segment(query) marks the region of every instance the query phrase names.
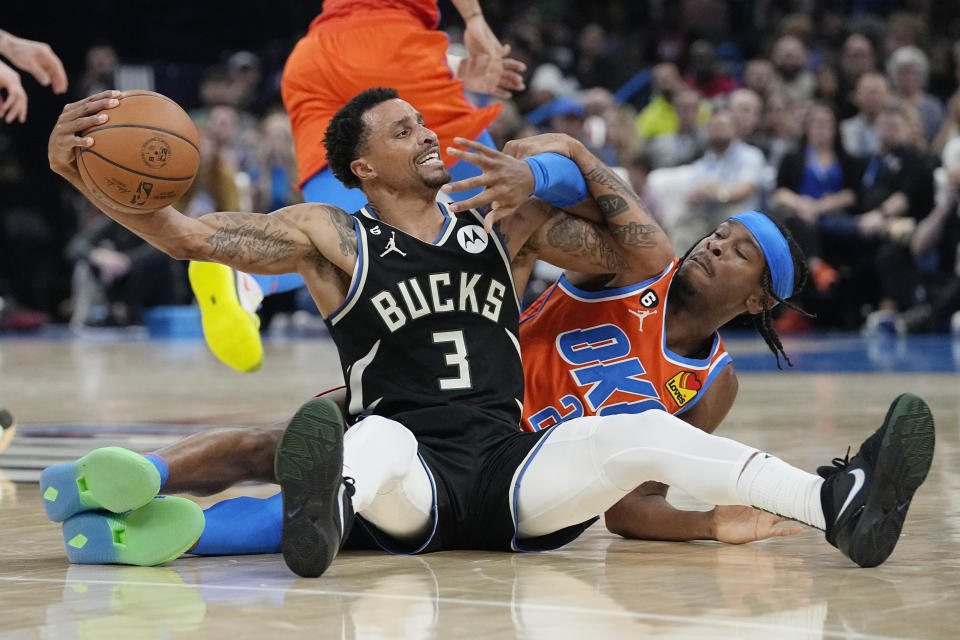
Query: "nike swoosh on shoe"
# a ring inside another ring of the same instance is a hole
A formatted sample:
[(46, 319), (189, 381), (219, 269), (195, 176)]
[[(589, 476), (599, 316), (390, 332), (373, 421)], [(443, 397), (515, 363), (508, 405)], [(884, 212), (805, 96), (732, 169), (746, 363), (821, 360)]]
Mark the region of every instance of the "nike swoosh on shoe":
[(843, 513), (865, 484), (866, 475), (864, 470), (859, 468), (848, 471), (848, 474), (854, 476), (854, 484), (849, 493), (836, 517), (835, 522), (838, 522)]

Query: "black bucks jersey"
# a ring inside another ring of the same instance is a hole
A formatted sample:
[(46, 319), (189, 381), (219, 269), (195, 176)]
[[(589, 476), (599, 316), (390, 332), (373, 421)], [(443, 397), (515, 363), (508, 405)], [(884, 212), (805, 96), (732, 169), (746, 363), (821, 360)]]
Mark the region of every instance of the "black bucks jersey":
[(345, 303), (326, 320), (338, 349), (347, 389), (348, 412), (352, 421), (362, 415), (379, 414), (402, 423), (422, 441), (474, 440), (478, 447), (492, 435), (514, 433), (518, 428), (523, 402), (523, 377), (518, 337), (519, 307), (505, 245), (499, 235), (484, 232), (482, 218), (475, 210), (453, 215), (438, 203), (446, 220), (434, 243), (424, 242), (381, 221), (366, 207), (354, 215), (359, 255)]

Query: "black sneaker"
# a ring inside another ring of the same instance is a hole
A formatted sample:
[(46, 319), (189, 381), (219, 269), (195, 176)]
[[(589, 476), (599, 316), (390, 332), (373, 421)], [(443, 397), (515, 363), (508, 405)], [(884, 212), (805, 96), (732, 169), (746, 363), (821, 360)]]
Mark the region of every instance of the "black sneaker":
[(275, 473), (283, 494), (282, 552), (287, 566), (295, 573), (304, 577), (318, 577), (329, 567), (349, 533), (353, 520), (352, 497), (354, 493), (353, 479), (342, 477), (344, 421), (337, 405), (325, 398), (313, 398), (302, 406), (290, 421), (276, 452)]
[(821, 501), (825, 517), (827, 541), (862, 567), (874, 567), (885, 561), (892, 552), (899, 538), (907, 510), (915, 491), (924, 481), (932, 461), (935, 437), (933, 417), (926, 403), (914, 394), (903, 394), (894, 400), (881, 427), (863, 443), (853, 458), (834, 459), (833, 466), (819, 467), (818, 472), (825, 480), (821, 492)]

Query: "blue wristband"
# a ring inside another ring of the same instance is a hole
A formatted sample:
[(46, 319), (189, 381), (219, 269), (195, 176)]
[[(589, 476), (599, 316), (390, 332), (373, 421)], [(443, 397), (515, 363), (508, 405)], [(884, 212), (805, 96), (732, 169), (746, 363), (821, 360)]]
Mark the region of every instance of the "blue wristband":
[(578, 166), (573, 161), (566, 157), (555, 153), (540, 153), (525, 159), (526, 163), (530, 166), (535, 180), (533, 195), (561, 208), (572, 206), (584, 200), (588, 194), (588, 190), (582, 174)]

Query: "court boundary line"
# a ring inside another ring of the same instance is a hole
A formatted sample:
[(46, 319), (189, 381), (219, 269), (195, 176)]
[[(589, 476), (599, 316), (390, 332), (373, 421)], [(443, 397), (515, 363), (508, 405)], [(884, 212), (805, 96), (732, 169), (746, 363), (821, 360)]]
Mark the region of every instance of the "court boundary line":
[[(140, 581), (127, 581), (96, 579), (73, 579), (33, 578), (18, 576), (0, 576), (0, 581), (18, 583), (90, 584), (201, 589), (215, 589), (245, 592), (281, 592), (294, 594), (372, 598), (419, 602), (460, 604), (494, 608), (514, 609), (517, 605), (513, 602), (444, 597), (430, 597), (396, 594), (244, 585), (171, 584)], [(519, 606), (546, 612), (573, 613), (688, 624), (692, 621), (690, 616), (636, 612), (626, 610), (617, 611), (557, 605), (525, 603)], [(749, 628), (760, 630), (787, 632), (809, 630), (803, 627), (752, 622), (748, 619), (739, 622), (725, 618), (708, 617), (694, 619), (706, 625), (717, 625), (734, 629)], [(854, 631), (858, 640), (911, 640), (907, 637), (868, 634)], [(850, 638), (850, 630), (831, 630), (824, 628), (821, 636), (825, 638)]]

